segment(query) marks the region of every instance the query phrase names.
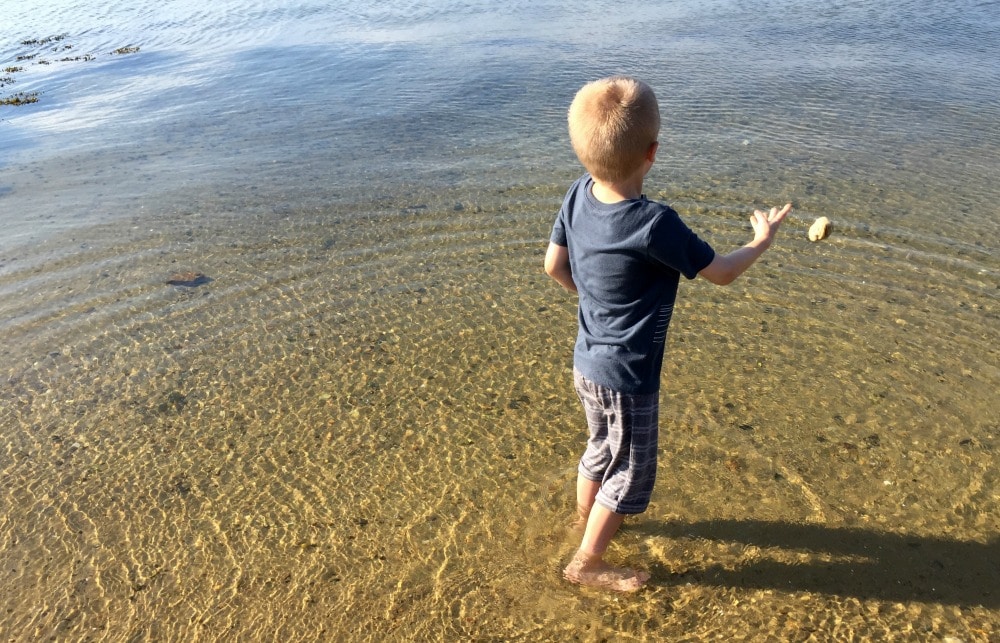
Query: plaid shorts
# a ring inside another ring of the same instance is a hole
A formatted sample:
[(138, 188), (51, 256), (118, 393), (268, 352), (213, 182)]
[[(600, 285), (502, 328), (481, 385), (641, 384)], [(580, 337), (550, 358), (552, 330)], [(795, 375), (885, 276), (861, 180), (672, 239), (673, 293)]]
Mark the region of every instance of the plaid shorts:
[(589, 429), (589, 439), (578, 469), (581, 476), (602, 484), (595, 500), (611, 511), (621, 514), (636, 514), (645, 511), (648, 506), (656, 477), (658, 436), (658, 394), (630, 395), (617, 392), (590, 381), (574, 369), (574, 385), (585, 411)]

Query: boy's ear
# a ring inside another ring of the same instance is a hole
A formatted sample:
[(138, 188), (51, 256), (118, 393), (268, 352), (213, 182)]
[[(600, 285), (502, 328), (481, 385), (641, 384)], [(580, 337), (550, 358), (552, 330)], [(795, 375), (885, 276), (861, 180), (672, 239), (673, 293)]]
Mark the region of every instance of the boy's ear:
[(646, 160), (651, 163), (655, 162), (655, 158), (658, 147), (658, 141), (654, 141), (650, 146), (647, 151), (646, 156)]

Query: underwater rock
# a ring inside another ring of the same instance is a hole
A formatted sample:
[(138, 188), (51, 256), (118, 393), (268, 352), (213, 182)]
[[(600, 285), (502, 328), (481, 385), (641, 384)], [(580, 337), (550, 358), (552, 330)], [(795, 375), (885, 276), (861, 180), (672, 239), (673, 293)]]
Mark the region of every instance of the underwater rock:
[(820, 217), (813, 223), (808, 232), (808, 237), (810, 241), (817, 241), (826, 238), (829, 234), (831, 227), (831, 223), (827, 217)]
[(187, 403), (187, 396), (179, 391), (173, 390), (154, 409), (163, 415), (171, 411), (180, 412)]
[(190, 272), (174, 273), (165, 283), (169, 285), (183, 286), (190, 287), (194, 287), (209, 283), (211, 279), (201, 272), (197, 272), (189, 271)]

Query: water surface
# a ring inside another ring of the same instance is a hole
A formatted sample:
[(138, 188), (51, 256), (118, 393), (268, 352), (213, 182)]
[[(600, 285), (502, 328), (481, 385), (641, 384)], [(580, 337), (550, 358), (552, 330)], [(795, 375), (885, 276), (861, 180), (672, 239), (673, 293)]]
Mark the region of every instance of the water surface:
[[(43, 6), (0, 1), (0, 60), (22, 68), (1, 92), (39, 92), (37, 104), (0, 110), (0, 475), (1, 630), (11, 638), (383, 640), (911, 639), (991, 640), (1000, 625), (997, 469), (998, 164), (1000, 66), (991, 52), (1000, 19), (993, 3), (848, 2), (820, 9), (806, 2), (584, 3), (391, 2), (347, 9), (300, 1), (279, 9), (247, 2), (107, 4), (60, 1)], [(587, 80), (621, 71), (645, 78), (659, 94), (665, 130), (646, 194), (674, 204), (691, 226), (722, 251), (748, 241), (750, 209), (791, 200), (797, 207), (772, 251), (738, 283), (722, 290), (699, 280), (682, 285), (664, 367), (659, 483), (648, 513), (627, 524), (609, 556), (652, 569), (652, 587), (633, 597), (610, 596), (569, 586), (558, 575), (577, 542), (566, 530), (584, 425), (569, 378), (576, 302), (540, 273), (541, 256), (564, 190), (580, 171), (566, 141), (564, 116), (574, 91)], [(835, 223), (830, 239), (810, 244), (805, 229), (819, 215)], [(164, 282), (182, 271), (202, 271), (211, 281), (190, 289)], [(21, 42), (65, 35), (42, 46)]]

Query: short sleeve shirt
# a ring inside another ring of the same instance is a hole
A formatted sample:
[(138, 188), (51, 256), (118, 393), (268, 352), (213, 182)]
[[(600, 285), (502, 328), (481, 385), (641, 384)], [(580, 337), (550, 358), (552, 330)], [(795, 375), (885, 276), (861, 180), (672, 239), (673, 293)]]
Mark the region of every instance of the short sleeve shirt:
[(714, 259), (714, 249), (689, 229), (671, 207), (642, 198), (606, 205), (595, 198), (592, 191), (593, 179), (587, 173), (574, 183), (568, 192), (554, 224), (549, 241), (568, 248), (570, 267), (579, 294), (578, 333), (574, 351), (574, 366), (588, 379), (623, 393), (645, 394), (658, 392), (666, 337), (681, 275), (691, 280)]

